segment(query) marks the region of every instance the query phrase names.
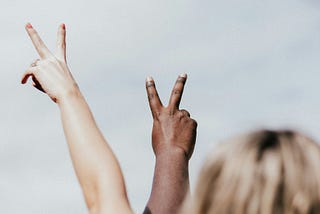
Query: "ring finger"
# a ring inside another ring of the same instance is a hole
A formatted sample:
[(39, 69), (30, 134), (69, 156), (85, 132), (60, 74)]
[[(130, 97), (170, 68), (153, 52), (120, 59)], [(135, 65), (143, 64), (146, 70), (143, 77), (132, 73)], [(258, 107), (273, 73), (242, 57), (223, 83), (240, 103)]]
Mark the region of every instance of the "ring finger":
[(181, 113), (188, 117), (190, 117), (190, 114), (187, 110), (183, 109), (179, 111), (181, 112)]
[(30, 64), (31, 67), (35, 67), (39, 64), (37, 64), (40, 60), (41, 59), (38, 59), (34, 60), (34, 62)]

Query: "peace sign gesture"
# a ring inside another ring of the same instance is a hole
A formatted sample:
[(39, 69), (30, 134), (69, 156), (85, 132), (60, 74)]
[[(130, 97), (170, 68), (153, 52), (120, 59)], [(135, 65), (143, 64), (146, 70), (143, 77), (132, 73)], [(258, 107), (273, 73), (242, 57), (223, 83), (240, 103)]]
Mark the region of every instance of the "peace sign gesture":
[(35, 60), (26, 71), (23, 75), (21, 82), (22, 84), (26, 83), (29, 77), (32, 77), (33, 82), (33, 86), (42, 91), (48, 94), (48, 95), (54, 102), (58, 102), (67, 95), (77, 92), (79, 90), (77, 85), (72, 76), (67, 66), (66, 59), (66, 31), (64, 23), (60, 25), (58, 30), (56, 50), (54, 54), (48, 49), (40, 37), (37, 32), (29, 22), (25, 28), (32, 42), (40, 57), (40, 59)]
[(146, 88), (148, 96), (149, 104), (153, 117), (152, 144), (156, 156), (163, 151), (174, 150), (178, 149), (183, 151), (188, 159), (190, 158), (193, 152), (194, 147), (196, 138), (196, 132), (197, 124), (195, 120), (191, 119), (188, 111), (184, 110), (180, 110), (179, 107), (184, 88), (187, 78), (187, 74), (181, 74), (177, 79), (173, 89), (171, 95), (168, 106), (166, 107), (163, 106), (157, 92), (154, 81), (151, 77), (148, 77), (146, 81)]

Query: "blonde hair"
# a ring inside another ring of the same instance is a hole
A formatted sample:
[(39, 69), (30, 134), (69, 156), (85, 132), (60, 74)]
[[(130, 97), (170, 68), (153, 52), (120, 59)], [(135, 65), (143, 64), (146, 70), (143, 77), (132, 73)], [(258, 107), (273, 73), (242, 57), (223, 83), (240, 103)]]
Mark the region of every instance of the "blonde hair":
[(213, 213), (259, 213), (263, 214), (280, 213), (320, 213), (320, 150), (319, 145), (309, 138), (296, 132), (286, 130), (280, 131), (261, 130), (253, 133), (241, 136), (219, 146), (208, 159), (205, 164), (200, 175), (193, 199), (189, 200), (184, 213), (204, 214)]

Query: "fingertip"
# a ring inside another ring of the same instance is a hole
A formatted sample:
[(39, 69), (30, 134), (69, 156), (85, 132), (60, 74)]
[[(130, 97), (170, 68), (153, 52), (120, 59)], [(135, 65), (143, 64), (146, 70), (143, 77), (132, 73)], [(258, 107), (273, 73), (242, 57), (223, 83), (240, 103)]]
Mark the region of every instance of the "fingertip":
[(32, 24), (28, 22), (25, 26), (26, 29), (29, 30), (27, 29), (32, 29), (34, 27), (31, 25)]
[(150, 88), (155, 88), (155, 84), (154, 79), (150, 76), (149, 75), (146, 79), (146, 87), (148, 91), (149, 89)]
[(21, 84), (25, 84), (26, 82), (26, 78), (24, 77), (22, 77), (21, 82), (20, 80)]
[(187, 74), (185, 73), (181, 74), (178, 76), (186, 79), (187, 78)]
[(150, 76), (149, 75), (146, 79), (146, 82), (149, 82), (154, 81), (152, 77)]
[(65, 30), (66, 29), (66, 25), (63, 23), (60, 25), (61, 29)]
[(25, 84), (25, 79), (24, 81), (25, 77), (25, 75), (24, 73), (20, 81), (21, 84)]
[(29, 71), (27, 70), (23, 75), (21, 79), (21, 84), (23, 84), (27, 83), (28, 80), (30, 76), (31, 75)]

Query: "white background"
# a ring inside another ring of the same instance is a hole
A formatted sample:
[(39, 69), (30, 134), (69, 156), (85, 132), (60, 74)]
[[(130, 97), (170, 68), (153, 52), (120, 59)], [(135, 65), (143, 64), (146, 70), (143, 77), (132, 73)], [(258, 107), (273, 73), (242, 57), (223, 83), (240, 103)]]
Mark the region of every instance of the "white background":
[(65, 23), (67, 28), (68, 63), (96, 118), (99, 125), (118, 157), (124, 173), (132, 206), (137, 213), (141, 213), (149, 196), (153, 174), (154, 158), (150, 141), (152, 119), (148, 107), (144, 84), (145, 76), (152, 75), (156, 81), (159, 93), (164, 103), (168, 100), (172, 86), (178, 74), (186, 72), (189, 76), (181, 106), (187, 109), (199, 123), (196, 149), (190, 163), (191, 184), (194, 189), (198, 172), (204, 159), (214, 144), (235, 134), (259, 127), (292, 127), (303, 131), (320, 140), (320, 93), (320, 59), (320, 4), (315, 0), (272, 0), (268, 1), (228, 0), (224, 1), (208, 0), (160, 0), (121, 0), (87, 1), (1, 0), (0, 11), (0, 61), (1, 65), (0, 106), (0, 213), (62, 213), (87, 213), (83, 198), (72, 167), (62, 129), (57, 106), (45, 95), (33, 89), (31, 85), (20, 85), (21, 75), (31, 62), (38, 57), (23, 28), (26, 23), (31, 22), (51, 50), (55, 49), (56, 30), (61, 23)]

